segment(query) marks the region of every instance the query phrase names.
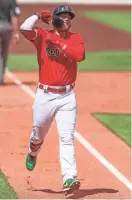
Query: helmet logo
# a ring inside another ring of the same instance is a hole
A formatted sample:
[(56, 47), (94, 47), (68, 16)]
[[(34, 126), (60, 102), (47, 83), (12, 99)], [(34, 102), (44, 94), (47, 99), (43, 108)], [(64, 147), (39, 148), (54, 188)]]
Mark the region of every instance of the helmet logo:
[(64, 6), (63, 9), (64, 11), (68, 11), (69, 9), (69, 7), (68, 6)]

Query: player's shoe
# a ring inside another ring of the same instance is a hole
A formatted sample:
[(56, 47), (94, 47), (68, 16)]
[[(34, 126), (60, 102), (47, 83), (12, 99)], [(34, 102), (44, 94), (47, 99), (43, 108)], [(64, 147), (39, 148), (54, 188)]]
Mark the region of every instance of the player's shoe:
[(70, 194), (79, 189), (80, 185), (80, 181), (77, 179), (69, 179), (65, 181), (63, 186), (64, 190), (64, 194), (66, 195)]
[(36, 162), (36, 158), (38, 157), (34, 156), (31, 156), (29, 153), (26, 158), (26, 168), (30, 171), (31, 171), (35, 168)]

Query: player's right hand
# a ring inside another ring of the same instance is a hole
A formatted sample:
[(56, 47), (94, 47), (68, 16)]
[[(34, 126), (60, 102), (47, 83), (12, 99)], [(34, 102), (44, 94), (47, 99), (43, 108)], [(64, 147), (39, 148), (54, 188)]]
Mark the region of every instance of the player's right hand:
[(14, 44), (18, 44), (20, 39), (20, 37), (19, 33), (15, 32), (17, 33), (13, 33), (12, 38)]
[(38, 12), (40, 16), (40, 19), (45, 23), (49, 24), (52, 18), (51, 12), (48, 10), (42, 10)]

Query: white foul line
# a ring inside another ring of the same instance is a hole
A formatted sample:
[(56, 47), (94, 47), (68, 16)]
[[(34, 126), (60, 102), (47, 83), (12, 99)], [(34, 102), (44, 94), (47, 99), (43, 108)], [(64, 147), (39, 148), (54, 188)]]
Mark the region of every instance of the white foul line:
[[(83, 146), (87, 150), (101, 163), (114, 175), (116, 176), (118, 180), (123, 183), (126, 187), (132, 191), (132, 183), (121, 173), (103, 156), (84, 138), (81, 134), (76, 131), (75, 132), (75, 136), (76, 138)], [(16, 76), (7, 70), (6, 74), (8, 77), (9, 78), (15, 83), (30, 96), (34, 98), (35, 97), (35, 93), (26, 85), (21, 82)]]
[(113, 174), (126, 186), (132, 191), (132, 183), (122, 174), (113, 166), (110, 162), (95, 149), (81, 134), (77, 132), (75, 132), (75, 136), (78, 141), (94, 156), (97, 157), (95, 158), (101, 162), (99, 163), (101, 163)]
[(17, 85), (23, 90), (25, 91), (23, 92), (25, 92), (30, 95), (30, 96), (34, 98), (35, 97), (35, 93), (26, 85), (24, 84), (18, 79), (16, 77), (13, 73), (9, 72), (8, 68), (6, 71), (6, 74), (8, 77), (9, 78)]

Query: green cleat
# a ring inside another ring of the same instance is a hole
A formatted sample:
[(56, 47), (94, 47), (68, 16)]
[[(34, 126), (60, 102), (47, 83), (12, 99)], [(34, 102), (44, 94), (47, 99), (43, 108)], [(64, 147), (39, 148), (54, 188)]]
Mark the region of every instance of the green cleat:
[(65, 181), (63, 187), (64, 187), (64, 191), (65, 195), (67, 195), (73, 193), (74, 191), (79, 189), (80, 185), (80, 181), (76, 179), (69, 179)]
[(26, 158), (26, 168), (30, 171), (32, 171), (34, 168), (36, 164), (36, 156), (31, 156), (29, 153)]

